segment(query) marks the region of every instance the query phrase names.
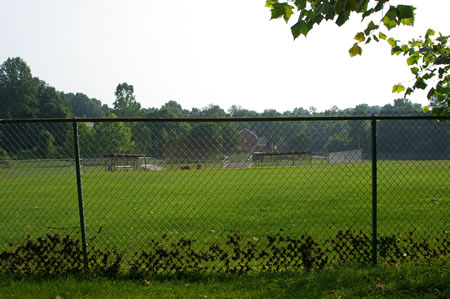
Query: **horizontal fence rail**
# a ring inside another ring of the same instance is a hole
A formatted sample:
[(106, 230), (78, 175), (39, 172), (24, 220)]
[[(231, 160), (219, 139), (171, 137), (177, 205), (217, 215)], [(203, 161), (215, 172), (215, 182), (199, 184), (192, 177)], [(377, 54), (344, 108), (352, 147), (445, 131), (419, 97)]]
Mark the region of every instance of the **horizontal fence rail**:
[(450, 117), (423, 116), (381, 116), (264, 118), (90, 119), (0, 119), (0, 219), (3, 230), (0, 240), (0, 272), (57, 273), (76, 271), (148, 273), (168, 273), (179, 271), (205, 271), (239, 273), (251, 271), (298, 271), (328, 267), (348, 262), (375, 263), (379, 260), (387, 263), (449, 257), (450, 184)]

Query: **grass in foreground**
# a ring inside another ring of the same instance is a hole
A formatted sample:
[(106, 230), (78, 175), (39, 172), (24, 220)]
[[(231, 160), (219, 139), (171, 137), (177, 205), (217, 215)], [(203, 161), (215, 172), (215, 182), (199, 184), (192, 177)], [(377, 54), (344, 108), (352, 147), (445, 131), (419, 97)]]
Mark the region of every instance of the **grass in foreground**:
[(68, 277), (48, 278), (27, 277), (23, 278), (0, 276), (0, 298), (7, 298), (146, 298), (177, 297), (200, 298), (236, 298), (255, 297), (294, 298), (350, 298), (371, 297), (375, 296), (379, 298), (450, 298), (450, 262), (434, 262), (427, 264), (404, 264), (397, 267), (389, 267), (382, 265), (375, 267), (348, 266), (326, 271), (303, 273), (257, 274), (239, 276), (235, 275), (224, 275), (184, 274), (172, 277), (150, 277), (145, 280), (116, 279)]

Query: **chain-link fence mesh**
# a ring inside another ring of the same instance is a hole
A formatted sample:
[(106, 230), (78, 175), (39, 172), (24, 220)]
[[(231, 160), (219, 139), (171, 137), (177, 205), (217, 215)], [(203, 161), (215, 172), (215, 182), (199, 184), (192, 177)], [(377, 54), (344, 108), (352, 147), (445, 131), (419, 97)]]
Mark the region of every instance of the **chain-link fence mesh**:
[[(327, 264), (351, 260), (371, 262), (373, 225), (378, 229), (377, 255), (390, 260), (412, 256), (448, 255), (450, 147), (449, 122), (430, 119), (376, 119), (377, 161), (377, 224), (373, 218), (373, 175), (371, 118), (319, 119), (208, 120), (120, 121), (78, 122), (80, 159), (88, 253), (97, 248), (121, 251), (134, 269), (158, 270), (156, 263), (142, 265), (142, 252), (152, 252), (163, 270), (162, 260), (167, 259), (170, 270), (213, 268), (238, 271), (255, 270), (283, 270), (320, 267)], [(0, 237), (0, 251), (6, 251), (23, 243), (26, 237), (36, 238), (48, 234), (68, 235), (75, 239), (80, 239), (80, 228), (74, 148), (74, 131), (70, 122), (12, 122), (0, 123), (0, 219), (3, 231)], [(184, 258), (189, 259), (182, 268), (176, 267)], [(410, 246), (419, 246), (417, 251), (406, 251)]]

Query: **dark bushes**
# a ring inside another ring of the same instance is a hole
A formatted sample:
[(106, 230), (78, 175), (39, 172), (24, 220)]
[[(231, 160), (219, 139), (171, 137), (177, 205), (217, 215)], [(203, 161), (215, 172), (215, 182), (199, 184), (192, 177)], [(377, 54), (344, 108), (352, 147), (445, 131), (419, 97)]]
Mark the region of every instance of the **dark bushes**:
[[(310, 235), (304, 235), (298, 238), (283, 236), (281, 232), (273, 236), (268, 235), (264, 240), (248, 239), (237, 233), (229, 234), (223, 243), (217, 243), (201, 246), (197, 241), (184, 238), (172, 243), (164, 243), (154, 240), (150, 242), (147, 248), (128, 258), (124, 258), (124, 253), (89, 247), (89, 269), (91, 274), (111, 277), (115, 277), (122, 274), (134, 277), (146, 276), (150, 274), (167, 274), (183, 272), (212, 272), (241, 274), (251, 272), (309, 271), (354, 262), (362, 264), (370, 264), (371, 260), (372, 243), (370, 236), (362, 232), (354, 232), (347, 230), (338, 232), (334, 238), (318, 243)], [(44, 275), (74, 274), (83, 272), (83, 257), (80, 241), (67, 236), (63, 237), (48, 234), (33, 241), (29, 236), (24, 244), (16, 247), (11, 244), (12, 250), (0, 253), (0, 271), (9, 274)], [(415, 238), (411, 232), (404, 237), (394, 236), (381, 236), (378, 241), (378, 252), (383, 262), (390, 264), (423, 260), (446, 259), (450, 255), (448, 233), (444, 232), (438, 237)]]

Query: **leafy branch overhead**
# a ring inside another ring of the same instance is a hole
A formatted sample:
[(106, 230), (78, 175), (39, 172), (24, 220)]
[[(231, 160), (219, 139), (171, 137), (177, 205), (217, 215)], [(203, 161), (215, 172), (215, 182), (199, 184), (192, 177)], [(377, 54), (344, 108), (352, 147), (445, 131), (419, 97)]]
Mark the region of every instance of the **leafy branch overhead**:
[[(391, 5), (388, 0), (289, 0), (280, 2), (279, 0), (266, 0), (266, 5), (271, 11), (271, 19), (283, 18), (285, 22), (289, 23), (293, 16), (298, 16), (291, 27), (291, 32), (295, 40), (302, 34), (306, 37), (312, 29), (323, 21), (331, 21), (340, 26), (344, 25), (349, 19), (351, 15), (359, 15), (363, 21), (368, 21), (368, 25), (354, 36), (355, 42), (348, 52), (351, 57), (362, 54), (362, 45), (374, 42), (385, 41), (391, 46), (391, 54), (406, 56), (408, 65), (415, 78), (414, 84), (408, 87), (398, 84), (394, 85), (392, 91), (396, 93), (404, 92), (405, 97), (418, 89), (428, 89), (427, 97), (430, 102), (433, 114), (442, 115), (450, 115), (449, 94), (450, 85), (449, 64), (450, 56), (449, 39), (448, 35), (437, 34), (429, 28), (424, 37), (419, 37), (404, 44), (392, 37), (388, 37), (382, 30), (390, 30), (401, 25), (413, 26), (415, 19), (415, 7), (411, 5)], [(426, 110), (431, 108), (426, 106)]]

